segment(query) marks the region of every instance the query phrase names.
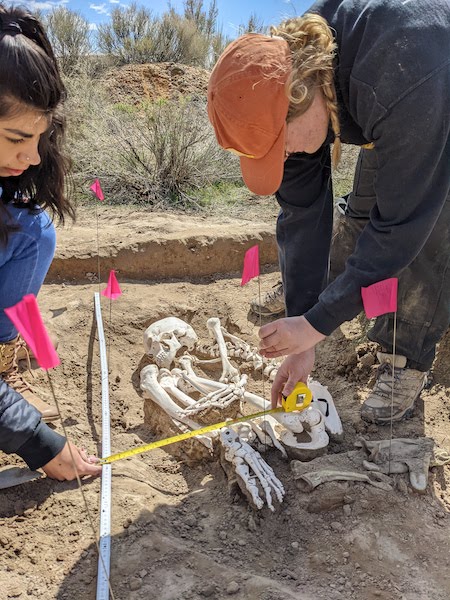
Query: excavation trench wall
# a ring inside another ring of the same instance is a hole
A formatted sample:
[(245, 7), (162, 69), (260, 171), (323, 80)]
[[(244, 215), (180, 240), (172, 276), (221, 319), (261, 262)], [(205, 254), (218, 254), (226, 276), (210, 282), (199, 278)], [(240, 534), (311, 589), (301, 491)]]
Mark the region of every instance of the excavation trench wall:
[(110, 269), (115, 269), (118, 276), (132, 280), (194, 279), (219, 274), (241, 273), (243, 265), (243, 260), (246, 250), (255, 244), (259, 246), (261, 270), (277, 266), (278, 260), (274, 228), (265, 224), (234, 221), (223, 223), (215, 221), (163, 215), (156, 216), (145, 213), (131, 213), (126, 220), (117, 218), (114, 212), (108, 220), (105, 212), (99, 217), (98, 234), (94, 218), (88, 223), (84, 217), (83, 222), (67, 229), (59, 229), (56, 254), (46, 279), (47, 283), (70, 281), (84, 282), (95, 280), (100, 262), (101, 280), (105, 280)]

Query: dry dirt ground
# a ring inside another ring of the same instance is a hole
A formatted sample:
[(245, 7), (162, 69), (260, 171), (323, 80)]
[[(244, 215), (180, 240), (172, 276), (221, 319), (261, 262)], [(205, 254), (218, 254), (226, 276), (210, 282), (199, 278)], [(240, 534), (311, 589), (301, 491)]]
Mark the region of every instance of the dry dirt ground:
[[(190, 600), (235, 598), (241, 600), (325, 599), (446, 600), (450, 597), (450, 468), (432, 469), (426, 495), (413, 494), (405, 475), (395, 475), (393, 492), (385, 492), (362, 483), (325, 484), (309, 495), (297, 489), (289, 463), (273, 450), (264, 455), (286, 488), (286, 498), (273, 514), (266, 508), (256, 513), (234, 488), (231, 494), (224, 473), (217, 460), (191, 465), (171, 446), (115, 463), (112, 469), (112, 525), (111, 584), (116, 600)], [(93, 210), (83, 211), (77, 226), (59, 232), (58, 254), (38, 300), (45, 319), (60, 339), (61, 366), (50, 373), (70, 437), (96, 454), (101, 452), (101, 397), (99, 351), (94, 313), (94, 293), (103, 288), (110, 268), (115, 268), (124, 294), (111, 305), (102, 297), (103, 321), (108, 342), (112, 451), (120, 451), (158, 439), (144, 422), (143, 399), (139, 390), (139, 370), (145, 361), (141, 334), (151, 322), (171, 314), (191, 322), (201, 339), (207, 340), (206, 319), (218, 315), (227, 329), (254, 343), (259, 325), (248, 312), (249, 301), (258, 291), (256, 280), (240, 288), (240, 270), (245, 249), (259, 242), (264, 265), (261, 286), (264, 291), (277, 281), (273, 219), (206, 219), (100, 207), (97, 221)], [(0, 598), (91, 600), (96, 596), (97, 551), (77, 483), (61, 483), (43, 478), (0, 492)], [(370, 360), (358, 360), (375, 350), (363, 337), (364, 321), (358, 319), (342, 327), (320, 346), (314, 376), (331, 391), (344, 425), (344, 440), (330, 444), (329, 455), (349, 451), (360, 434), (371, 440), (389, 437), (389, 429), (362, 424), (358, 413), (371, 376)], [(394, 437), (429, 435), (450, 449), (450, 336), (442, 341), (430, 388), (424, 391), (412, 419), (394, 426)], [(83, 482), (92, 518), (98, 524), (100, 479)], [(48, 394), (48, 380), (37, 368), (34, 372), (36, 388)], [(1, 465), (21, 464), (19, 459), (1, 455)], [(261, 394), (262, 380), (255, 377), (251, 389)], [(99, 263), (102, 284), (95, 281)]]

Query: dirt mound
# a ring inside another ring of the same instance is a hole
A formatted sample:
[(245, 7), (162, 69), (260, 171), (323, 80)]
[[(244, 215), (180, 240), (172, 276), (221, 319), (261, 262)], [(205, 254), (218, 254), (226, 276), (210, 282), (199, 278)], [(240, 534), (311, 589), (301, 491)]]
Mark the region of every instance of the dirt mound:
[(170, 62), (165, 63), (156, 63), (137, 65), (125, 65), (121, 67), (108, 70), (105, 75), (105, 83), (113, 102), (125, 102), (133, 104), (140, 104), (143, 100), (170, 99), (177, 99), (181, 97), (206, 97), (209, 71), (201, 68)]

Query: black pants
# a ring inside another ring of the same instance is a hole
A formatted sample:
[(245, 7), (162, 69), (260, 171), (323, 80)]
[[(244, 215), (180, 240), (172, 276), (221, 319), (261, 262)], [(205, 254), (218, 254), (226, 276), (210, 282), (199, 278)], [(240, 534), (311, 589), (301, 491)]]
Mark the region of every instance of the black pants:
[[(313, 193), (292, 195), (292, 186), (302, 185), (295, 157), (286, 164), (285, 178), (277, 196), (281, 209), (277, 224), (277, 237), (282, 276), (285, 289), (287, 312), (289, 316), (302, 314), (312, 306), (325, 285), (344, 269), (347, 257), (353, 252), (358, 237), (368, 220), (370, 211), (376, 202), (375, 183), (377, 168), (376, 150), (361, 149), (357, 165), (352, 192), (348, 195), (345, 215), (339, 217), (332, 231), (332, 189), (328, 157), (324, 151), (321, 161), (321, 168), (312, 178), (308, 177), (308, 185), (313, 187)], [(425, 371), (431, 367), (435, 354), (436, 344), (448, 329), (450, 321), (450, 195), (434, 229), (422, 250), (411, 264), (400, 273), (399, 282), (396, 340), (396, 353), (407, 357), (409, 367)], [(394, 314), (387, 314), (377, 318), (373, 327), (368, 333), (368, 338), (380, 344), (384, 351), (392, 352)], [(301, 198), (315, 197), (316, 201), (308, 207)], [(301, 172), (305, 174), (304, 161), (308, 162), (308, 158), (303, 155), (297, 159), (303, 162)], [(283, 198), (295, 198), (295, 204), (284, 202)], [(330, 269), (327, 276), (327, 265), (330, 258)]]

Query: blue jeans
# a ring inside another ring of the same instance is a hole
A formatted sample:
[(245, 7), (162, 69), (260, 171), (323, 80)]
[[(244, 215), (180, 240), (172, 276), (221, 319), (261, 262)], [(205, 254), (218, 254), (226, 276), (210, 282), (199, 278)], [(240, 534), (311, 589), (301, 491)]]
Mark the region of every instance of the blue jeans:
[(54, 256), (56, 241), (55, 228), (46, 212), (40, 211), (36, 214), (29, 213), (29, 209), (8, 205), (8, 209), (14, 222), (20, 226), (20, 230), (10, 234), (7, 245), (0, 247), (0, 342), (6, 342), (15, 338), (18, 333), (10, 320), (5, 314), (4, 309), (15, 305), (27, 294), (38, 294)]

